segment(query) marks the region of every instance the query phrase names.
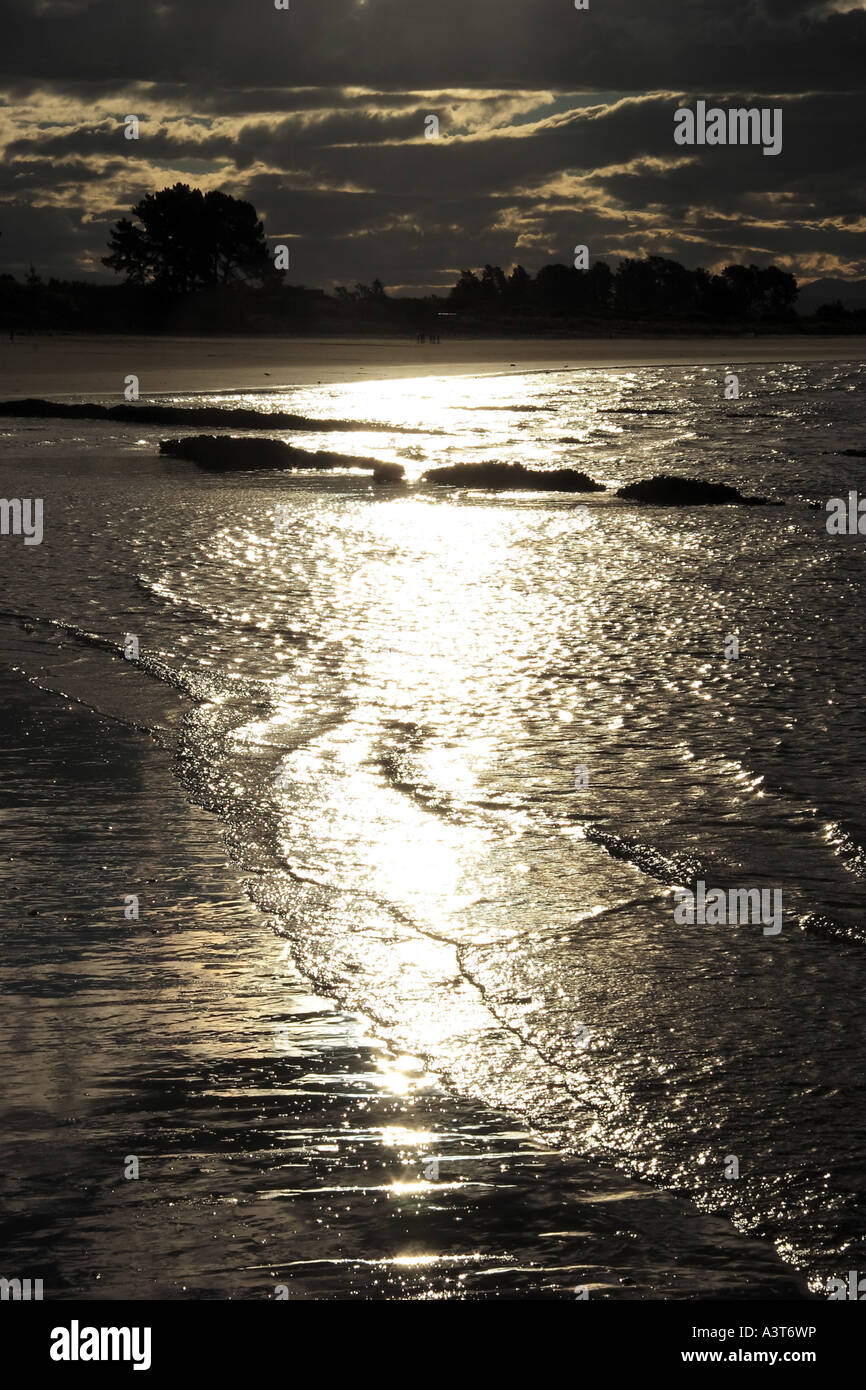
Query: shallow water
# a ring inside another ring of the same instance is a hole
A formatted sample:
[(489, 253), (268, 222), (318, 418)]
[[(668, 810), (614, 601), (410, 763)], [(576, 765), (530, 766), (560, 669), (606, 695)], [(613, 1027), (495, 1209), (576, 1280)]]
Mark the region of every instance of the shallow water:
[[(393, 425), (396, 431), (291, 435), (294, 444), (404, 462), (408, 486), (378, 489), (362, 477), (210, 476), (155, 454), (163, 429), (71, 422), (3, 422), (2, 495), (45, 497), (45, 543), (2, 539), (4, 659), (51, 689), (163, 734), (176, 749), (176, 773), (193, 802), (217, 814), (250, 898), (266, 912), (314, 989), (368, 1018), (391, 1044), (425, 1061), (454, 1093), (530, 1125), (552, 1147), (686, 1193), (694, 1203), (767, 1240), (817, 1287), (864, 1261), (866, 924), (863, 915), (864, 699), (862, 538), (827, 537), (823, 512), (807, 506), (860, 485), (863, 412), (864, 368), (853, 365), (742, 368), (742, 400), (725, 402), (721, 371), (648, 369), (350, 386), (220, 400)], [(603, 496), (526, 498), (443, 492), (415, 482), (425, 467), (484, 458), (581, 468), (611, 488), (662, 471), (691, 473), (785, 500), (785, 508), (648, 509)], [(782, 889), (784, 930), (676, 925), (672, 888), (702, 878), (714, 886)], [(139, 637), (141, 662), (122, 661), (124, 633)], [(724, 655), (730, 634), (739, 635), (739, 659)]]

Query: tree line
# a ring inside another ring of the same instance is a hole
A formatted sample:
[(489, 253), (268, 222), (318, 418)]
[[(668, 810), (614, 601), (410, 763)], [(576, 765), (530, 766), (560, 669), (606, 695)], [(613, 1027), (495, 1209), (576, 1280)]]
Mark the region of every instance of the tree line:
[[(796, 316), (797, 284), (793, 275), (777, 267), (733, 264), (716, 274), (658, 255), (622, 259), (614, 270), (601, 259), (583, 269), (560, 263), (543, 264), (534, 274), (519, 264), (507, 271), (496, 265), (464, 270), (448, 293), (418, 297), (389, 296), (383, 281), (336, 287), (332, 293), (290, 283), (280, 264), (288, 261), (288, 247), (270, 244), (253, 204), (217, 191), (203, 192), (180, 183), (146, 196), (112, 227), (104, 264), (120, 278), (121, 284), (43, 279), (34, 268), (23, 281), (0, 273), (0, 325), (21, 330), (305, 333), (310, 331), (404, 333), (434, 330), (447, 333), (550, 333), (630, 330), (632, 324), (671, 332), (694, 329), (732, 331), (745, 324), (771, 331), (775, 326), (811, 325)], [(828, 312), (818, 311), (813, 326), (820, 330), (822, 317), (839, 328), (839, 310), (828, 305)]]
[(774, 266), (729, 265), (718, 275), (699, 268), (692, 271), (673, 259), (652, 255), (641, 259), (624, 258), (614, 271), (602, 260), (584, 270), (558, 263), (543, 265), (534, 277), (518, 264), (507, 274), (498, 266), (486, 265), (480, 274), (465, 269), (450, 294), (451, 304), (469, 311), (508, 316), (535, 315), (630, 320), (638, 319), (722, 322), (782, 322), (794, 316), (798, 291), (795, 276)]

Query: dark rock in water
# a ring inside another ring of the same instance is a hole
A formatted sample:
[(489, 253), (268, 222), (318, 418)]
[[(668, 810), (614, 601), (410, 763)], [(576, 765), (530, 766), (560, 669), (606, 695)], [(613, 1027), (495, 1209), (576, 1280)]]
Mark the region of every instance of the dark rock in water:
[(486, 462), (474, 464), (460, 464), (427, 470), (422, 481), (438, 485), (484, 489), (577, 492), (594, 492), (605, 491), (604, 487), (580, 471), (569, 468), (545, 471), (529, 469), (521, 464)]
[(340, 431), (383, 431), (396, 432), (401, 428), (379, 423), (309, 418), (295, 414), (218, 406), (203, 406), (187, 407), (128, 404), (107, 407), (91, 403), (72, 404), (30, 398), (22, 400), (0, 401), (0, 417), (37, 418), (87, 419), (146, 424), (186, 425), (269, 430)]
[(390, 482), (402, 480), (403, 474), (402, 465), (324, 451), (303, 450), (277, 440), (228, 436), (201, 435), (160, 441), (160, 453), (193, 462), (201, 467), (221, 472), (267, 469), (341, 470), (360, 469), (373, 472), (375, 481)]
[(397, 463), (379, 462), (374, 465), (374, 483), (396, 483), (405, 481), (405, 471), (402, 465)]
[(744, 496), (737, 488), (725, 484), (708, 482), (679, 476), (663, 474), (621, 487), (614, 495), (621, 499), (666, 506), (723, 505), (734, 504), (750, 506), (767, 505), (785, 505), (765, 498)]
[(222, 471), (303, 467), (309, 466), (310, 452), (297, 450), (280, 441), (268, 439), (242, 439), (234, 437), (201, 435), (161, 441), (159, 447), (160, 453), (193, 462), (202, 467)]

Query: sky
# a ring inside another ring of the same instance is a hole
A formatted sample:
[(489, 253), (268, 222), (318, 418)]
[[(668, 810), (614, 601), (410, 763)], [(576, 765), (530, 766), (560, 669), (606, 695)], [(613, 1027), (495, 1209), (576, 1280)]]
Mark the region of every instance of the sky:
[[(594, 0), (582, 11), (570, 0), (292, 0), (279, 11), (272, 0), (92, 0), (0, 0), (0, 271), (23, 275), (32, 262), (42, 276), (113, 278), (101, 265), (110, 226), (145, 194), (179, 181), (252, 200), (272, 241), (290, 246), (290, 282), (325, 288), (380, 278), (392, 293), (445, 292), (466, 267), (571, 261), (578, 243), (612, 264), (625, 255), (660, 254), (715, 271), (734, 261), (781, 265), (800, 279), (866, 277), (866, 118), (866, 0)], [(700, 99), (717, 106), (779, 107), (783, 113), (783, 151), (767, 157), (759, 147), (676, 146), (673, 112)], [(140, 118), (140, 139), (123, 138), (127, 115)], [(438, 139), (425, 134), (431, 114), (439, 120)]]

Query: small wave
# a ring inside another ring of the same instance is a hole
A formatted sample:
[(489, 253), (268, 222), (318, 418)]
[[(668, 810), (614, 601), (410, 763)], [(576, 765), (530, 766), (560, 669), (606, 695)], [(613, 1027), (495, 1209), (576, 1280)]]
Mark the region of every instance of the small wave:
[(671, 408), (661, 407), (611, 407), (601, 413), (608, 415), (616, 415), (623, 414), (643, 416), (670, 416), (677, 415), (679, 412)]
[(844, 924), (823, 914), (813, 913), (800, 919), (800, 929), (808, 934), (828, 937), (866, 944), (866, 926), (859, 924)]
[(581, 828), (584, 838), (605, 850), (612, 858), (628, 862), (645, 874), (668, 885), (692, 885), (706, 872), (697, 857), (687, 853), (666, 855), (655, 848), (640, 841), (635, 837), (619, 835), (585, 823)]
[[(9, 636), (4, 644), (4, 663), (36, 686), (103, 716), (113, 718), (160, 738), (167, 733), (167, 712), (175, 707), (176, 697), (188, 697), (194, 701), (208, 698), (212, 692), (201, 687), (198, 691), (185, 675), (154, 656), (141, 652), (132, 658), (121, 643), (62, 620), (2, 610), (0, 620), (10, 630), (18, 630), (23, 640)], [(164, 697), (167, 690), (173, 692), (167, 705)]]
[[(235, 631), (253, 634), (261, 630), (256, 620), (243, 618), (239, 613), (215, 603), (207, 604), (196, 599), (188, 591), (182, 591), (175, 587), (164, 577), (152, 577), (139, 572), (135, 577), (136, 586), (151, 599), (167, 606), (176, 618), (198, 621), (203, 618), (209, 622), (222, 626), (231, 626)], [(288, 626), (273, 629), (274, 633), (293, 644), (302, 645), (308, 641), (309, 633)]]
[(858, 877), (866, 877), (866, 849), (837, 821), (831, 821), (826, 824), (826, 837), (834, 852), (847, 870)]

